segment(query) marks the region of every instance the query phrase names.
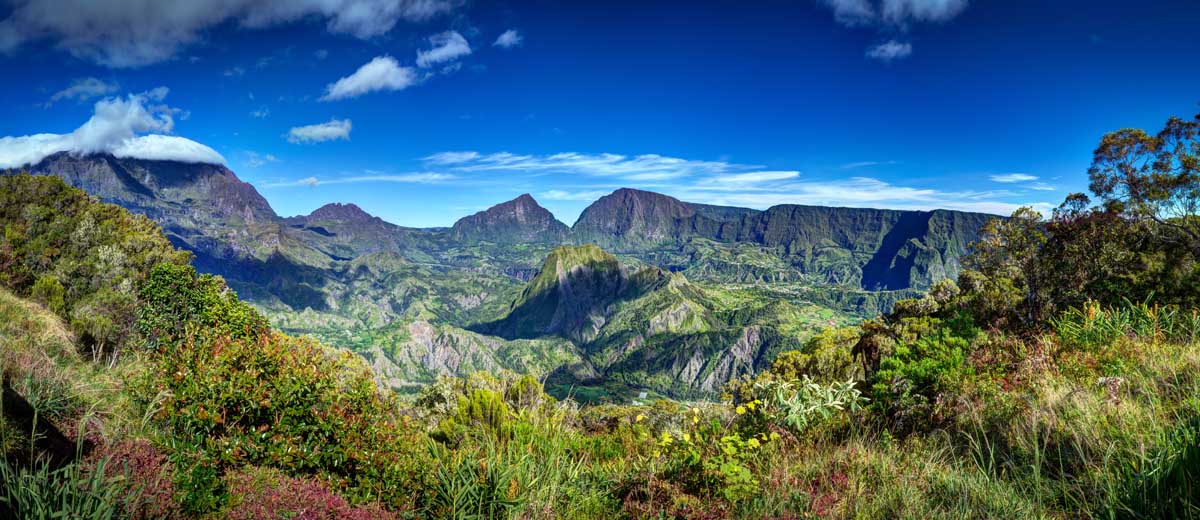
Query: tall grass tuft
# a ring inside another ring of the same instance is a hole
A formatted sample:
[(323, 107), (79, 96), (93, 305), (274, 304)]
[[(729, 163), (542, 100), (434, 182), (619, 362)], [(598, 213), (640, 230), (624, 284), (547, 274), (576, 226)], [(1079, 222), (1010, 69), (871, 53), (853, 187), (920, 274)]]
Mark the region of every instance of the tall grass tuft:
[(104, 520), (125, 518), (124, 499), (128, 490), (123, 475), (107, 476), (104, 467), (111, 461), (101, 460), (94, 470), (85, 470), (81, 464), (70, 464), (58, 469), (52, 469), (48, 460), (40, 459), (29, 468), (18, 467), (6, 459), (0, 459), (0, 480), (4, 485), (0, 487), (0, 512), (15, 518), (30, 520), (70, 519), (75, 520)]
[(1174, 306), (1162, 306), (1145, 302), (1136, 303), (1126, 300), (1124, 305), (1104, 309), (1098, 302), (1090, 301), (1079, 308), (1072, 308), (1062, 314), (1059, 318), (1051, 320), (1051, 324), (1064, 344), (1071, 347), (1094, 348), (1107, 346), (1121, 338), (1134, 338), (1146, 341), (1165, 341), (1188, 344), (1200, 340), (1200, 309), (1185, 309)]

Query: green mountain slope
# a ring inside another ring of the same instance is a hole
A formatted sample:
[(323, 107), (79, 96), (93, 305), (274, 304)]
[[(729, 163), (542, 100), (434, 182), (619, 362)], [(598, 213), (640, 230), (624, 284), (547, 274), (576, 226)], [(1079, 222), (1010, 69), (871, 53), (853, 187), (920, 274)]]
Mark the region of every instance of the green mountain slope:
[(729, 379), (754, 373), (769, 363), (780, 350), (799, 348), (802, 342), (822, 327), (850, 323), (850, 316), (797, 299), (793, 302), (755, 290), (696, 285), (680, 274), (672, 274), (654, 267), (629, 267), (594, 245), (559, 247), (548, 256), (539, 274), (529, 282), (503, 319), (478, 326), (477, 330), (513, 339), (560, 337), (575, 342), (586, 357), (584, 365), (567, 366), (551, 375), (550, 384), (564, 391), (577, 387), (606, 387), (608, 391), (643, 389), (680, 397), (713, 397)]
[(908, 291), (958, 274), (958, 258), (988, 216), (947, 211), (917, 212), (779, 205), (764, 211), (687, 203), (655, 192), (621, 189), (593, 203), (569, 229), (527, 194), (462, 219), (451, 228), (417, 229), (390, 224), (350, 204), (328, 204), (306, 215), (283, 218), (251, 187), (223, 166), (59, 154), (27, 168), (33, 174), (58, 176), (94, 195), (156, 220), (174, 245), (192, 252), (199, 270), (219, 274), (282, 329), (292, 334), (308, 334), (367, 355), (396, 387), (407, 387), (444, 375), (499, 369), (555, 374), (556, 381), (619, 383), (680, 395), (710, 394), (723, 380), (759, 369), (783, 345), (794, 344), (822, 319), (836, 321), (885, 311)]

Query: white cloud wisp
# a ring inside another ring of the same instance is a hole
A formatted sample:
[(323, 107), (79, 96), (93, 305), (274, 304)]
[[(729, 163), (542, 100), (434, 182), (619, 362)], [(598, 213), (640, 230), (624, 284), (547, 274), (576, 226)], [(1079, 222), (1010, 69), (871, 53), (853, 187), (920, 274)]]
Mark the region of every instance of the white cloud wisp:
[(75, 79), (70, 86), (53, 94), (49, 100), (43, 106), (48, 107), (61, 100), (72, 100), (80, 102), (114, 93), (119, 90), (119, 86), (115, 83), (108, 83), (93, 77)]
[(433, 47), (427, 50), (418, 50), (416, 62), (419, 67), (427, 68), (440, 63), (453, 61), (464, 56), (470, 55), (472, 51), (467, 40), (459, 33), (455, 31), (448, 31), (428, 37), (429, 41)]
[(510, 48), (518, 46), (523, 42), (523, 37), (516, 29), (509, 29), (503, 33), (494, 41), (493, 46), (504, 48)]
[(393, 57), (384, 55), (377, 57), (362, 66), (350, 76), (343, 77), (326, 87), (326, 93), (319, 99), (324, 102), (356, 97), (372, 92), (381, 91), (395, 91), (402, 90), (416, 83), (419, 79), (413, 68), (401, 66)]
[(291, 128), (286, 136), (288, 142), (295, 144), (307, 144), (337, 140), (349, 140), (349, 135), (352, 128), (352, 123), (350, 119), (332, 119), (327, 122)]

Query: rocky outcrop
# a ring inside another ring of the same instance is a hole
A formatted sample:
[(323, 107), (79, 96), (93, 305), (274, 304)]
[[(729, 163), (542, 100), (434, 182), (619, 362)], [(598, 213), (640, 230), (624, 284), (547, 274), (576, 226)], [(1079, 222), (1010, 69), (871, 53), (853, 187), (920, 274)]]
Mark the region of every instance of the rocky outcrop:
[(615, 304), (621, 301), (634, 299), (666, 282), (669, 276), (656, 269), (632, 270), (624, 268), (614, 256), (593, 245), (559, 247), (548, 255), (537, 275), (527, 284), (520, 297), (511, 304), (509, 313), (502, 319), (479, 327), (479, 331), (508, 338), (532, 338), (550, 335), (559, 335), (581, 344), (589, 342), (599, 334)]

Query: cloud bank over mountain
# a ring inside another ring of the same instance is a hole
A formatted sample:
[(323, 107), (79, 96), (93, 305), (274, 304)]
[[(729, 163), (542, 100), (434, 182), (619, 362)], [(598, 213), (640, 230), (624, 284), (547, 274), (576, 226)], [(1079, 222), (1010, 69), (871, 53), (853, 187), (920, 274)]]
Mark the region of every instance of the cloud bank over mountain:
[(23, 136), (0, 137), (0, 168), (15, 168), (35, 163), (55, 153), (68, 152), (76, 154), (109, 153), (117, 157), (153, 160), (169, 160), (197, 163), (225, 164), (225, 159), (212, 148), (185, 138), (166, 134), (174, 130), (175, 116), (186, 113), (162, 103), (169, 91), (163, 86), (150, 91), (126, 96), (103, 99), (95, 103), (93, 117), (69, 134), (46, 133)]

